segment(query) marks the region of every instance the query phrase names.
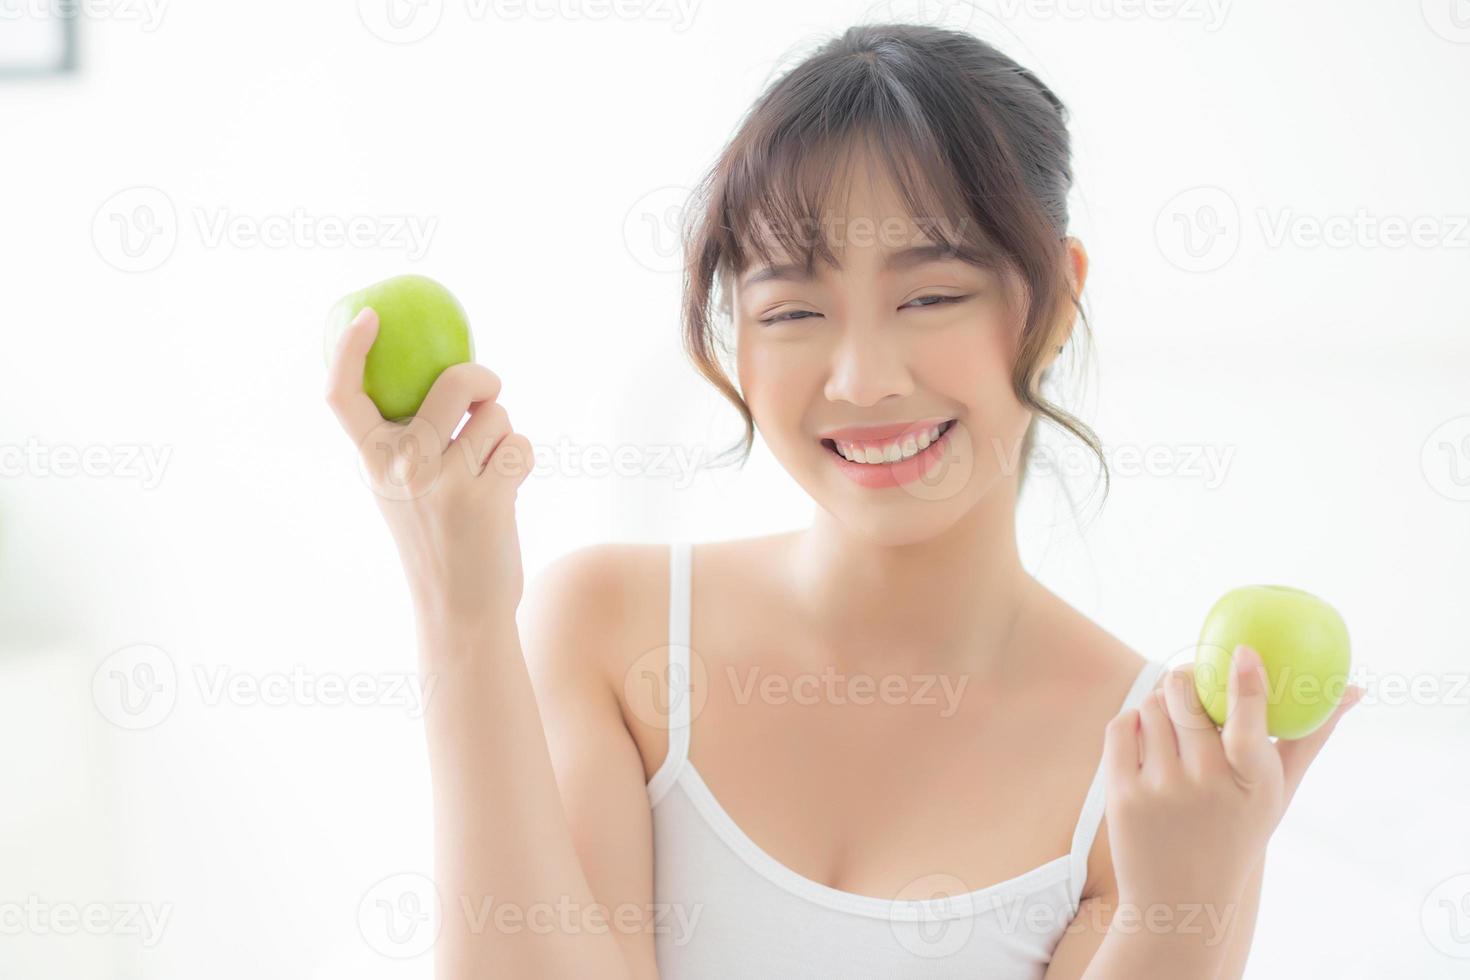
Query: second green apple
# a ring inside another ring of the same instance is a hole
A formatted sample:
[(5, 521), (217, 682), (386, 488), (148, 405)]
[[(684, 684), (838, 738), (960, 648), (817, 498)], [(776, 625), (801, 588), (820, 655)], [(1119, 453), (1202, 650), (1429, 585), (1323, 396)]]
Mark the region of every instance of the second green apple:
[(1347, 627), (1334, 607), (1309, 592), (1282, 585), (1251, 585), (1232, 590), (1219, 599), (1206, 616), (1195, 657), (1195, 686), (1204, 707), (1215, 724), (1224, 725), (1227, 712), (1228, 675), (1237, 645), (1249, 646), (1259, 653), (1267, 676), (1267, 734), (1285, 739), (1300, 738), (1311, 733), (1330, 717), (1346, 689), (1351, 659)]
[(473, 339), (465, 311), (453, 294), (438, 282), (424, 275), (406, 274), (380, 281), (341, 298), (328, 313), (327, 350), (332, 350), (337, 337), (364, 307), (371, 307), (379, 317), (379, 330), (366, 359), (362, 387), (385, 419), (402, 420), (415, 415), (433, 383), (446, 367), (474, 359)]

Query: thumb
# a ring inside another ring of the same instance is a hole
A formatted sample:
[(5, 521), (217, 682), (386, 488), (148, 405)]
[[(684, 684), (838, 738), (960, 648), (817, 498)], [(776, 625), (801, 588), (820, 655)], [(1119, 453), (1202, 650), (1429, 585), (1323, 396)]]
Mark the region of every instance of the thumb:
[(1227, 713), (1221, 736), (1223, 748), (1228, 762), (1243, 781), (1254, 783), (1267, 777), (1277, 763), (1267, 728), (1267, 677), (1259, 655), (1253, 648), (1239, 644), (1232, 653), (1227, 680)]
[(1309, 734), (1298, 739), (1279, 739), (1275, 745), (1280, 757), (1283, 771), (1286, 799), (1290, 800), (1310, 764), (1316, 757), (1341, 719), (1352, 706), (1359, 702), (1365, 693), (1365, 688), (1352, 684), (1345, 691), (1332, 715), (1320, 726)]

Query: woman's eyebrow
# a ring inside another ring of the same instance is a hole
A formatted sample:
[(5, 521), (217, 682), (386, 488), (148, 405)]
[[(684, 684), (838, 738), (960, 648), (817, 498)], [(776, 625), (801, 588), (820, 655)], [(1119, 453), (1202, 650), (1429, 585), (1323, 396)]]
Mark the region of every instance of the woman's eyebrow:
[(805, 267), (795, 263), (780, 263), (763, 266), (753, 271), (744, 277), (741, 284), (741, 289), (748, 288), (759, 283), (770, 281), (786, 281), (797, 282), (808, 281), (810, 278)]
[(884, 271), (896, 271), (911, 268), (931, 261), (964, 260), (958, 247), (941, 244), (923, 244), (901, 249), (890, 253), (884, 258)]
[[(932, 261), (958, 260), (966, 261), (960, 250), (953, 246), (940, 244), (925, 244), (911, 246), (889, 252), (883, 260), (884, 271), (897, 271), (911, 268)], [(742, 281), (742, 288), (748, 288), (758, 283), (770, 281), (802, 282), (811, 279), (805, 267), (796, 263), (778, 263), (764, 266), (748, 274)]]

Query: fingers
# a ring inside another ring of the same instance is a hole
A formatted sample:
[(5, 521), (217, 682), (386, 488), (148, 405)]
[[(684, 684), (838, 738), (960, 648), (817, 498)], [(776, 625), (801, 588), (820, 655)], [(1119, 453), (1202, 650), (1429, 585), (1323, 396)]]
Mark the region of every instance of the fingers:
[(463, 460), (471, 476), (478, 476), (483, 470), (489, 458), (503, 438), (512, 432), (510, 419), (504, 406), (494, 401), (482, 401), (470, 407), (470, 417), (453, 441), (463, 454)]
[(1145, 772), (1151, 772), (1158, 777), (1167, 778), (1177, 774), (1180, 768), (1179, 747), (1172, 722), (1169, 717), (1164, 703), (1162, 689), (1156, 688), (1145, 696), (1139, 708), (1142, 749), (1142, 767)]
[(481, 478), (482, 482), (492, 480), (500, 488), (510, 488), (512, 492), (518, 488), (534, 467), (534, 455), (532, 443), (522, 433), (510, 432), (498, 445), (487, 462)]
[(1192, 774), (1201, 774), (1220, 770), (1225, 762), (1219, 734), (1215, 725), (1206, 712), (1195, 688), (1193, 665), (1169, 671), (1164, 683), (1165, 701), (1179, 748), (1179, 755), (1184, 768)]
[(326, 400), (346, 432), (359, 446), (375, 426), (382, 425), (384, 420), (371, 400), (362, 389), (366, 357), (377, 335), (378, 319), (374, 310), (364, 307), (338, 337), (328, 372), (326, 386)]
[(532, 444), (524, 435), (514, 432), (506, 408), (496, 401), (481, 401), (471, 407), (470, 417), (451, 444), (461, 450), (460, 460), (465, 473), (472, 478), (480, 477), (487, 482), (506, 483), (518, 488), (535, 464)]
[(472, 362), (465, 362), (447, 367), (435, 380), (418, 411), (407, 424), (426, 445), (436, 444), (440, 453), (448, 446), (455, 430), (472, 404), (491, 401), (500, 393), (501, 382), (498, 376), (482, 365)]
[(1114, 717), (1105, 728), (1104, 739), (1104, 761), (1107, 781), (1110, 786), (1121, 786), (1137, 777), (1141, 759), (1138, 736), (1140, 712), (1136, 709), (1127, 709)]
[(1271, 770), (1275, 751), (1267, 731), (1267, 679), (1258, 652), (1241, 644), (1232, 654), (1227, 681), (1227, 713), (1221, 736), (1226, 759), (1241, 779), (1253, 782), (1265, 777)]
[(1316, 757), (1341, 719), (1351, 707), (1360, 701), (1365, 692), (1363, 687), (1352, 685), (1347, 688), (1333, 713), (1319, 728), (1299, 739), (1279, 739), (1275, 744), (1283, 769), (1286, 800), (1290, 800), (1310, 764)]

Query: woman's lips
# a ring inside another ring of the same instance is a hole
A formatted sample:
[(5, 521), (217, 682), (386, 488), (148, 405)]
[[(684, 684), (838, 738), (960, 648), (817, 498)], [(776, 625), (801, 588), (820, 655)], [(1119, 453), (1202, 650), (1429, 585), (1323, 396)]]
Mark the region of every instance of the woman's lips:
[(827, 441), (853, 443), (884, 443), (899, 439), (911, 434), (915, 435), (936, 426), (954, 420), (949, 417), (937, 416), (908, 422), (858, 426), (849, 426), (830, 430), (820, 433), (819, 438)]
[[(935, 440), (915, 455), (892, 462), (856, 463), (839, 454), (829, 438), (822, 441), (827, 453), (842, 473), (858, 485), (868, 488), (893, 487), (925, 479), (947, 456), (958, 421), (950, 419)], [(927, 424), (917, 431), (931, 427)]]

